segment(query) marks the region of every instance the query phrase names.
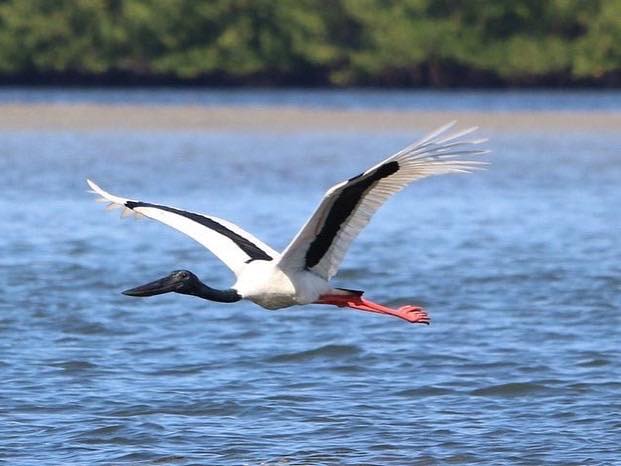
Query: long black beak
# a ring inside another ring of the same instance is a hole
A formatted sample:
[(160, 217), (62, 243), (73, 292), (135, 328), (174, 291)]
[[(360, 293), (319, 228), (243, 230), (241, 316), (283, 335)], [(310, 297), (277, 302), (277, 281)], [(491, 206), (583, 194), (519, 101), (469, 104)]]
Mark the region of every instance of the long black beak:
[(168, 276), (161, 279), (130, 289), (123, 291), (122, 293), (129, 296), (140, 297), (146, 297), (176, 291), (181, 284), (171, 276)]

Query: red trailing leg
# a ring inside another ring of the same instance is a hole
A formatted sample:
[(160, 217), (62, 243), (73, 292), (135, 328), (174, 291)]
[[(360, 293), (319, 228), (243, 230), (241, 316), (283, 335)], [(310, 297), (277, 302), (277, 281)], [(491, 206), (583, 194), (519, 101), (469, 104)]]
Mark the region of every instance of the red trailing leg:
[(365, 299), (360, 296), (350, 295), (338, 295), (322, 295), (316, 304), (328, 304), (340, 307), (346, 307), (358, 310), (394, 316), (412, 323), (430, 324), (430, 318), (424, 309), (420, 307), (407, 305), (396, 309), (389, 308)]

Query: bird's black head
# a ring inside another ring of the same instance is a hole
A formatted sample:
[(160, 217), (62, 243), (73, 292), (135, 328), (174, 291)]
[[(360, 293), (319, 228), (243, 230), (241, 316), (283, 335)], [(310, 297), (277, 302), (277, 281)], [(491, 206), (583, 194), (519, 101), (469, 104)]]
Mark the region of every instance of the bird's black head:
[(185, 270), (176, 270), (165, 277), (134, 288), (123, 291), (122, 293), (129, 296), (144, 297), (156, 295), (170, 292), (174, 292), (184, 294), (198, 294), (202, 284), (196, 275), (189, 271)]

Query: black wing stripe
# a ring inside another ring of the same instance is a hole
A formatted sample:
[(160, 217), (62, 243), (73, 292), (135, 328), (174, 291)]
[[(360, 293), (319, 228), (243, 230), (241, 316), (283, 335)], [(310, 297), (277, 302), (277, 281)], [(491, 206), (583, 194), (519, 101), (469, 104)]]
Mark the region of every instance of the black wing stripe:
[(209, 218), (202, 215), (177, 209), (171, 207), (148, 203), (135, 201), (126, 201), (125, 206), (131, 209), (138, 207), (148, 207), (155, 208), (177, 214), (196, 222), (219, 233), (228, 238), (233, 242), (250, 257), (249, 261), (256, 260), (261, 260), (270, 261), (274, 259), (271, 256), (247, 239), (231, 230), (223, 225)]
[[(341, 227), (347, 220), (358, 205), (365, 194), (377, 184), (380, 180), (389, 176), (395, 173), (399, 170), (399, 164), (396, 160), (380, 166), (366, 177), (344, 188), (335, 200), (319, 233), (310, 245), (305, 257), (305, 262), (306, 268), (311, 268), (318, 264), (329, 249), (337, 235)], [(361, 174), (349, 180), (350, 182), (362, 177)]]

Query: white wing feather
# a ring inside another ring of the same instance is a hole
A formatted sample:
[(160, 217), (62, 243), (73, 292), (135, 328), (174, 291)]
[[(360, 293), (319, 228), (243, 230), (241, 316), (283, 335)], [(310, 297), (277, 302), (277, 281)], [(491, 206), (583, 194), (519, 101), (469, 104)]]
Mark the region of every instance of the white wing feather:
[[(187, 235), (208, 249), (226, 265), (238, 276), (252, 258), (238, 243), (245, 240), (275, 260), (279, 258), (280, 254), (238, 226), (220, 218), (187, 212), (165, 206), (159, 206), (115, 196), (105, 191), (90, 180), (86, 180), (93, 192), (101, 197), (101, 201), (110, 203), (107, 208), (121, 208), (123, 217), (129, 216), (146, 217), (159, 221)], [(208, 221), (214, 222), (230, 232), (228, 236), (203, 224)], [(181, 214), (182, 213), (197, 217), (204, 221), (201, 223)], [(127, 202), (132, 203), (145, 204), (132, 207), (127, 206)], [(234, 235), (238, 236), (237, 242), (228, 237)]]
[(467, 140), (459, 139), (477, 130), (476, 126), (450, 135), (445, 134), (456, 122), (451, 122), (371, 168), (358, 177), (338, 184), (328, 190), (318, 208), (294, 238), (282, 254), (279, 264), (284, 270), (305, 268), (307, 253), (312, 243), (323, 228), (331, 209), (343, 190), (365, 180), (378, 168), (390, 162), (398, 161), (399, 169), (395, 173), (381, 179), (365, 192), (353, 211), (340, 226), (331, 244), (319, 262), (309, 269), (325, 279), (330, 279), (337, 271), (352, 241), (368, 223), (373, 215), (389, 197), (401, 190), (411, 182), (429, 176), (449, 173), (468, 172), (481, 167), (485, 162), (465, 160), (453, 160), (456, 156), (482, 154), (489, 151), (472, 148), (473, 145), (483, 143), (487, 139)]

